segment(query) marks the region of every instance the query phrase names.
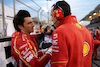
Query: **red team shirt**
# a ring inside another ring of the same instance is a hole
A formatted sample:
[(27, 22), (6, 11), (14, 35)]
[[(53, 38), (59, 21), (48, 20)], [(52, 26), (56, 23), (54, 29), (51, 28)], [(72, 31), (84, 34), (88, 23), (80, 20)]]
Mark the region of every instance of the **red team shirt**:
[(58, 29), (54, 30), (52, 37), (53, 41), (52, 46), (53, 44), (52, 48), (52, 52), (51, 63), (51, 67), (91, 67), (92, 65), (92, 59), (93, 43), (93, 39), (89, 31), (83, 26), (76, 22), (76, 20), (72, 19), (74, 18), (70, 16), (72, 15), (70, 15), (66, 17), (62, 20), (61, 21), (57, 26), (57, 28)]
[(100, 34), (100, 30), (98, 29), (94, 32), (96, 32), (96, 39), (99, 40)]
[(50, 55), (46, 53), (46, 54), (43, 55), (42, 51), (38, 51), (37, 44), (33, 36), (25, 34), (21, 32), (19, 32), (15, 31), (17, 32), (13, 33), (12, 37), (11, 52), (12, 55), (15, 59), (19, 67), (45, 67), (45, 66), (48, 62), (50, 59)]

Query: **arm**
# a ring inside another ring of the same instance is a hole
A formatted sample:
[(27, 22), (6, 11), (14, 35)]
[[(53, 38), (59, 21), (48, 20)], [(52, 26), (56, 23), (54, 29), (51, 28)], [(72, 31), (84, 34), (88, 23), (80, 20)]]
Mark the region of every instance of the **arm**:
[(44, 49), (43, 49), (39, 51), (38, 52), (38, 57), (40, 57), (47, 53), (51, 55), (52, 57), (52, 45), (51, 47)]
[(66, 46), (68, 46), (66, 42), (66, 39), (63, 33), (59, 31), (54, 31), (53, 34), (53, 36), (52, 40), (53, 38), (52, 51), (51, 63), (51, 67), (66, 67), (68, 62), (68, 57), (69, 59), (68, 54), (68, 47)]
[(38, 57), (40, 57), (44, 55), (47, 51), (47, 49), (43, 49), (39, 51), (38, 52)]
[[(44, 67), (46, 64), (46, 62), (47, 64), (50, 58), (50, 55), (47, 53), (40, 58), (38, 58), (38, 54), (36, 53), (38, 53), (33, 43), (32, 43), (27, 40), (23, 41), (22, 41), (15, 43), (15, 45), (14, 46), (17, 53), (20, 57), (20, 60), (24, 63), (30, 67)], [(33, 44), (33, 48), (32, 46)]]

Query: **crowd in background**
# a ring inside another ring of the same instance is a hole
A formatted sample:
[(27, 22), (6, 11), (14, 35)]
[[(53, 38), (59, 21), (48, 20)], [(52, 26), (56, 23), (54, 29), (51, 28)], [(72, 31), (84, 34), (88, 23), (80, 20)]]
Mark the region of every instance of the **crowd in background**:
[[(13, 32), (11, 43), (11, 54), (15, 59), (18, 64), (18, 66), (23, 67), (21, 66), (25, 67), (29, 66), (30, 67), (45, 67), (45, 66), (50, 60), (50, 66), (53, 67), (87, 67), (91, 67), (92, 65), (92, 54), (94, 49), (95, 55), (94, 59), (98, 59), (97, 52), (98, 51), (97, 49), (100, 44), (99, 37), (100, 39), (100, 31), (98, 27), (96, 29), (90, 30), (92, 29), (87, 30), (87, 28), (78, 23), (76, 17), (72, 15), (71, 14), (70, 6), (67, 2), (63, 1), (58, 1), (57, 3), (52, 6), (51, 11), (51, 17), (55, 27), (57, 28), (53, 31), (51, 27), (52, 26), (47, 25), (46, 27), (42, 29), (42, 24), (40, 27), (36, 27), (37, 31), (35, 31), (35, 33), (39, 33), (40, 34), (36, 34), (37, 38), (40, 42), (36, 42), (35, 36), (34, 35), (30, 35), (31, 32), (34, 32), (35, 23), (33, 22), (29, 12), (25, 10), (20, 10), (16, 16), (15, 16), (13, 21), (15, 29), (17, 30), (14, 34)], [(38, 47), (42, 46), (41, 45), (41, 42), (43, 46), (41, 48), (43, 49), (38, 51)], [(40, 46), (37, 46), (38, 45)]]
[[(98, 27), (90, 29), (88, 27), (88, 29), (95, 40), (100, 40), (100, 28)], [(94, 49), (94, 55), (95, 53), (94, 59), (98, 59), (98, 49), (96, 49), (95, 51)]]
[(88, 27), (88, 29), (92, 35), (94, 39), (95, 39), (99, 40), (100, 38), (100, 31), (99, 27), (97, 27), (95, 28), (89, 29)]

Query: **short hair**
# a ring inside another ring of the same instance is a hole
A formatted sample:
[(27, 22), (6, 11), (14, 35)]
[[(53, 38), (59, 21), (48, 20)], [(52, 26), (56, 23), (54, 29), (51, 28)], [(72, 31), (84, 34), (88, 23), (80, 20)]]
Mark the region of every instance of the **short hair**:
[(19, 30), (18, 25), (22, 25), (24, 28), (23, 22), (24, 24), (24, 18), (27, 17), (31, 17), (30, 13), (28, 11), (24, 10), (19, 10), (19, 13), (18, 11), (17, 15), (14, 16), (13, 23), (16, 30), (20, 32), (20, 28)]
[(99, 27), (96, 28), (99, 29)]
[(55, 8), (52, 10), (54, 10), (60, 7), (62, 8), (62, 12), (64, 13), (64, 17), (69, 16), (67, 15), (71, 15), (71, 11), (70, 6), (67, 2), (63, 1), (57, 1), (59, 2), (55, 2), (57, 3), (52, 5), (54, 6), (51, 6)]

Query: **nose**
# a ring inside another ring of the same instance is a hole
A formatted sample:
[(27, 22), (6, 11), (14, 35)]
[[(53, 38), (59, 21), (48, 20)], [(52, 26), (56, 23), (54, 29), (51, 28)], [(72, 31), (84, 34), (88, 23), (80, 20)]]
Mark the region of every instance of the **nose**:
[(33, 21), (32, 24), (33, 28), (35, 25), (35, 23)]

